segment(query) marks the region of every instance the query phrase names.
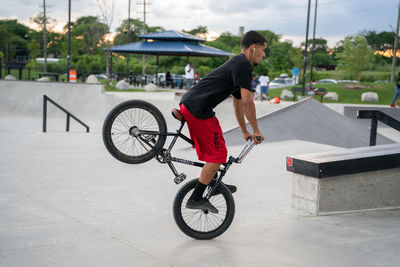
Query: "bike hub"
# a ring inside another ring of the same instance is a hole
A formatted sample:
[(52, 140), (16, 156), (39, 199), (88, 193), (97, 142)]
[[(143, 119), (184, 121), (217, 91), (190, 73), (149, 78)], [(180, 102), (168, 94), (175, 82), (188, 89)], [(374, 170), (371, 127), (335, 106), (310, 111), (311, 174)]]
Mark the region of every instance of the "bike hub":
[(136, 126), (134, 126), (129, 129), (129, 134), (135, 137), (141, 136), (140, 135), (141, 133), (139, 128)]

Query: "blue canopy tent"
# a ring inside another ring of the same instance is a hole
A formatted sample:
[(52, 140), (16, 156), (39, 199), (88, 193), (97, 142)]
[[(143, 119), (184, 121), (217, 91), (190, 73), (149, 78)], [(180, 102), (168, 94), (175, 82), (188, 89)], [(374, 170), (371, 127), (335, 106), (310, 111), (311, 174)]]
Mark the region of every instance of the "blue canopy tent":
[(171, 30), (162, 32), (151, 33), (139, 36), (142, 41), (115, 46), (109, 48), (109, 52), (132, 54), (157, 55), (156, 72), (156, 77), (157, 77), (159, 61), (159, 56), (187, 56), (188, 60), (190, 56), (217, 57), (227, 57), (232, 56), (235, 54), (202, 44), (200, 43), (205, 41), (205, 40), (196, 36)]

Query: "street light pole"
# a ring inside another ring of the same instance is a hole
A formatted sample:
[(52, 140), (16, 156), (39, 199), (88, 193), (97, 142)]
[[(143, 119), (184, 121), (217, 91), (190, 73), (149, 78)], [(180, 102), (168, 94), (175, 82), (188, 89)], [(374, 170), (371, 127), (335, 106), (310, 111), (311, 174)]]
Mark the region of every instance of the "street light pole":
[(398, 46), (398, 39), (399, 31), (400, 13), (400, 0), (399, 0), (398, 9), (397, 27), (396, 28), (395, 39), (393, 52), (392, 63), (391, 80), (391, 82), (394, 82), (395, 69), (396, 65), (397, 50)]
[(302, 90), (302, 96), (306, 95), (305, 94), (305, 86), (306, 74), (307, 58), (307, 54), (308, 38), (309, 26), (310, 12), (310, 8), (311, 0), (308, 0), (308, 9), (307, 18), (306, 35), (305, 46), (303, 58), (304, 64), (303, 69), (303, 73)]
[(70, 72), (71, 54), (71, 46), (70, 42), (71, 36), (71, 0), (69, 0), (68, 3), (68, 33), (67, 50), (67, 82), (71, 81), (70, 80)]
[[(130, 24), (130, 14), (131, 4), (131, 0), (128, 0), (128, 17), (127, 34), (127, 43), (129, 43)], [(129, 54), (126, 55), (127, 59), (126, 57), (127, 63), (126, 61), (127, 67), (126, 66), (127, 75), (127, 79), (129, 76)]]
[(315, 41), (316, 24), (317, 16), (317, 6), (318, 0), (315, 0), (315, 8), (314, 21), (313, 38), (312, 49), (311, 62), (310, 77), (310, 81), (314, 80), (312, 79), (314, 60)]
[(45, 0), (43, 0), (43, 10), (44, 8), (43, 15), (43, 44), (44, 62), (44, 71), (46, 74), (47, 70), (47, 37), (46, 20), (47, 20), (46, 15), (46, 4)]

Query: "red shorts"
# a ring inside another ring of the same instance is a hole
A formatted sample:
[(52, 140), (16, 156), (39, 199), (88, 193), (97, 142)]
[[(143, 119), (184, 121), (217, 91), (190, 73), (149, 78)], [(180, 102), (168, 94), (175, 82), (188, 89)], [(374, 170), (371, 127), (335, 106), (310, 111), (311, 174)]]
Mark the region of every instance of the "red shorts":
[(200, 119), (195, 117), (187, 110), (183, 104), (180, 105), (180, 110), (188, 126), (191, 138), (194, 142), (194, 147), (196, 150), (199, 160), (212, 163), (226, 163), (227, 155), (227, 151), (221, 127), (218, 120), (215, 116), (211, 118), (207, 119)]

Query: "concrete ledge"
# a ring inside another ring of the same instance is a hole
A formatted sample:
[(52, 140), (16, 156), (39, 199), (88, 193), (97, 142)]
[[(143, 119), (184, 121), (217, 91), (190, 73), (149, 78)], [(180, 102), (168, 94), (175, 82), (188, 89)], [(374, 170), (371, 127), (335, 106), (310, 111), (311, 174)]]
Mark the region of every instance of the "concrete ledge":
[(386, 145), (340, 150), (340, 151), (306, 154), (293, 157), (287, 157), (287, 170), (293, 172), (292, 187), (292, 207), (310, 215), (319, 215), (370, 210), (389, 209), (400, 208), (400, 144), (390, 144)]
[(340, 213), (356, 212), (368, 210), (393, 209), (400, 208), (400, 168), (389, 169), (355, 174), (337, 176), (324, 179), (320, 179), (294, 173), (292, 181), (292, 207), (307, 214), (316, 216), (321, 215)]

